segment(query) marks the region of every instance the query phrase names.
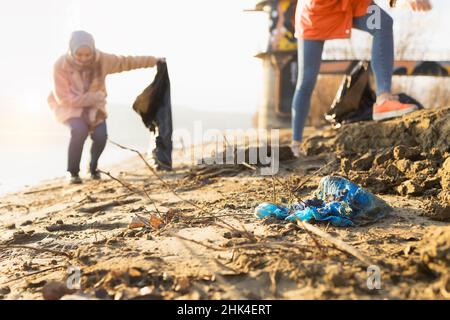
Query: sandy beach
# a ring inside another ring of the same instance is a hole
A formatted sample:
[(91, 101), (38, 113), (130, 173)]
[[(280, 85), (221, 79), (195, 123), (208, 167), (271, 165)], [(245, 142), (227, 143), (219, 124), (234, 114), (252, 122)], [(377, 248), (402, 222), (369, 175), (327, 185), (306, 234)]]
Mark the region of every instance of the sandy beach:
[[(155, 175), (138, 156), (106, 170), (114, 180), (105, 175), (102, 181), (87, 181), (82, 185), (69, 185), (59, 178), (0, 198), (0, 295), (2, 299), (242, 299), (449, 299), (449, 275), (448, 270), (449, 230), (447, 217), (435, 217), (430, 210), (430, 197), (382, 191), (376, 193), (394, 208), (389, 215), (376, 223), (360, 227), (340, 228), (325, 224), (314, 225), (331, 238), (320, 236), (300, 225), (272, 219), (260, 220), (254, 216), (254, 208), (262, 202), (281, 202), (292, 199), (292, 190), (299, 186), (297, 197), (305, 198), (316, 189), (321, 177), (332, 174), (365, 176), (364, 170), (345, 172), (344, 159), (327, 152), (312, 152), (300, 160), (284, 155), (276, 178), (260, 175), (246, 166), (203, 167), (177, 163), (174, 171)], [(374, 289), (368, 285), (369, 261), (381, 271), (381, 285)], [(321, 132), (320, 138), (310, 138), (306, 144), (311, 152), (318, 143), (332, 142), (337, 133)], [(433, 111), (426, 111), (422, 118), (432, 119)], [(360, 156), (352, 155), (355, 170)], [(343, 242), (347, 247), (336, 246), (335, 240)], [(394, 120), (385, 122), (387, 126), (396, 124)], [(373, 184), (367, 189), (377, 190)], [(75, 285), (69, 290), (65, 284)]]

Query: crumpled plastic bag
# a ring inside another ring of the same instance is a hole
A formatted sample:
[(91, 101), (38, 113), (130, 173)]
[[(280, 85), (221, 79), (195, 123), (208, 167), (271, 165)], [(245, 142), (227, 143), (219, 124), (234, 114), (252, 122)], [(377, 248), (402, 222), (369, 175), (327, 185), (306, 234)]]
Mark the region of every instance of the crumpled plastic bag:
[(295, 203), (288, 206), (284, 206), (270, 203), (261, 203), (255, 210), (255, 215), (261, 219), (268, 217), (273, 217), (282, 220), (292, 221), (301, 220), (299, 221), (313, 222), (317, 221), (328, 222), (335, 226), (343, 227), (354, 226), (360, 226), (368, 223), (372, 223), (384, 217), (392, 208), (383, 200), (356, 184), (342, 177), (336, 176), (327, 176), (321, 179), (318, 189), (314, 192), (313, 198), (300, 203)]

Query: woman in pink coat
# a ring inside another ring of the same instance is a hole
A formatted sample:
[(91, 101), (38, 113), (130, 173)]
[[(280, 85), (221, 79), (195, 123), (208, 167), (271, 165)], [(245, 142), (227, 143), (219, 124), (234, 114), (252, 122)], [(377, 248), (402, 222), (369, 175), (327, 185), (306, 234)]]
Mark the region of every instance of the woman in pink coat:
[(58, 121), (68, 126), (71, 132), (71, 136), (68, 151), (68, 165), (67, 170), (70, 174), (70, 182), (76, 184), (83, 183), (79, 175), (82, 152), (85, 141), (89, 134), (92, 140), (90, 168), (91, 179), (100, 179), (100, 175), (97, 169), (98, 161), (106, 145), (107, 137), (106, 117), (107, 119), (106, 102), (107, 93), (105, 85), (106, 75), (141, 68), (147, 68), (154, 67), (160, 59), (150, 56), (121, 56), (102, 52), (96, 48), (93, 36), (85, 31), (74, 31), (71, 36), (68, 53), (60, 57), (55, 63), (53, 73), (53, 89), (48, 98), (48, 102)]

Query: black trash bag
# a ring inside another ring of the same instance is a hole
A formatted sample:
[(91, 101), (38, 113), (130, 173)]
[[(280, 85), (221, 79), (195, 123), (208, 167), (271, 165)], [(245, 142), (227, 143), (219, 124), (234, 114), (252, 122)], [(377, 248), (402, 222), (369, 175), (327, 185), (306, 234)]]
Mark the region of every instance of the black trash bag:
[(157, 62), (157, 73), (153, 81), (136, 99), (133, 105), (133, 110), (137, 112), (141, 117), (144, 124), (154, 134), (157, 130), (156, 147), (153, 151), (153, 156), (158, 169), (167, 170), (171, 170), (172, 166), (172, 133), (173, 129), (171, 105), (170, 81), (166, 62)]
[(344, 78), (329, 111), (325, 116), (326, 120), (334, 124), (346, 123), (351, 122), (372, 120), (372, 115), (373, 105), (376, 101), (376, 94), (370, 86), (369, 82), (371, 71), (369, 62), (365, 61), (360, 61), (354, 66), (349, 75), (344, 76)]
[(155, 132), (155, 125), (154, 121), (159, 108), (165, 105), (165, 96), (167, 91), (170, 91), (170, 81), (166, 62), (161, 61), (157, 63), (157, 73), (153, 81), (136, 99), (133, 105), (133, 109), (140, 115), (145, 126), (149, 128), (153, 132)]
[[(335, 125), (364, 121), (371, 121), (373, 118), (373, 106), (376, 101), (376, 93), (371, 87), (369, 81), (371, 73), (370, 63), (363, 61), (359, 61), (351, 71), (350, 74), (345, 76), (329, 111), (325, 116), (328, 121)], [(422, 104), (405, 93), (400, 93), (398, 96), (400, 103), (416, 104), (419, 109), (423, 109)]]

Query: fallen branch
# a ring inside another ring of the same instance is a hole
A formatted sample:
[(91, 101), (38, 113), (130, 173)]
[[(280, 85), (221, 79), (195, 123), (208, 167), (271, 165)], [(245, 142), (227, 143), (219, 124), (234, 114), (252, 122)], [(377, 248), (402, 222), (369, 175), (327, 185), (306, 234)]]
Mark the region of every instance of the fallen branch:
[(201, 179), (205, 180), (214, 178), (218, 176), (222, 176), (229, 175), (227, 176), (233, 175), (231, 174), (237, 175), (241, 170), (237, 168), (220, 168), (222, 169), (217, 169), (216, 171), (206, 174), (200, 176)]
[(374, 262), (368, 257), (364, 255), (355, 248), (341, 240), (332, 236), (328, 233), (306, 222), (298, 221), (297, 220), (297, 224), (306, 230), (310, 232), (335, 246), (335, 248), (353, 256), (362, 262), (367, 266), (374, 265)]
[(107, 229), (105, 230), (116, 228), (123, 228), (125, 224), (119, 222), (115, 223), (109, 223), (111, 224), (104, 223), (95, 222), (91, 223), (71, 224), (59, 224), (47, 225), (46, 230), (50, 232), (67, 231), (81, 231), (89, 229)]
[(0, 286), (2, 286), (10, 283), (16, 281), (39, 274), (46, 272), (63, 268), (66, 268), (66, 266), (56, 266), (54, 267), (53, 267), (42, 270), (32, 273), (17, 277), (0, 284)]
[(77, 210), (84, 213), (94, 213), (111, 208), (112, 207), (121, 206), (137, 202), (141, 200), (142, 199), (134, 198), (130, 198), (132, 199), (116, 200), (110, 201), (103, 203), (87, 207), (83, 207)]
[(251, 217), (253, 216), (247, 213), (243, 214), (235, 213), (229, 213), (231, 214), (215, 215), (211, 215), (194, 217), (178, 216), (178, 218), (182, 218), (190, 220), (194, 220), (211, 219), (225, 217), (238, 216), (242, 216)]
[(17, 248), (33, 250), (39, 252), (45, 252), (52, 253), (56, 255), (61, 255), (71, 259), (73, 258), (73, 254), (61, 251), (48, 249), (32, 247), (33, 246), (19, 245), (0, 245), (0, 249), (4, 249)]
[(262, 247), (269, 248), (274, 248), (287, 251), (292, 251), (292, 247), (303, 251), (313, 252), (307, 247), (314, 247), (312, 246), (298, 244), (291, 242), (274, 241), (272, 242), (266, 242), (252, 243), (237, 245), (233, 246), (233, 249), (258, 249)]
[(256, 167), (249, 164), (245, 162), (243, 162), (242, 165), (254, 171), (257, 171), (257, 168)]
[(60, 186), (52, 186), (54, 187), (50, 187), (36, 190), (32, 190), (24, 192), (23, 193), (24, 195), (28, 195), (42, 192), (51, 191), (61, 189), (64, 187)]

